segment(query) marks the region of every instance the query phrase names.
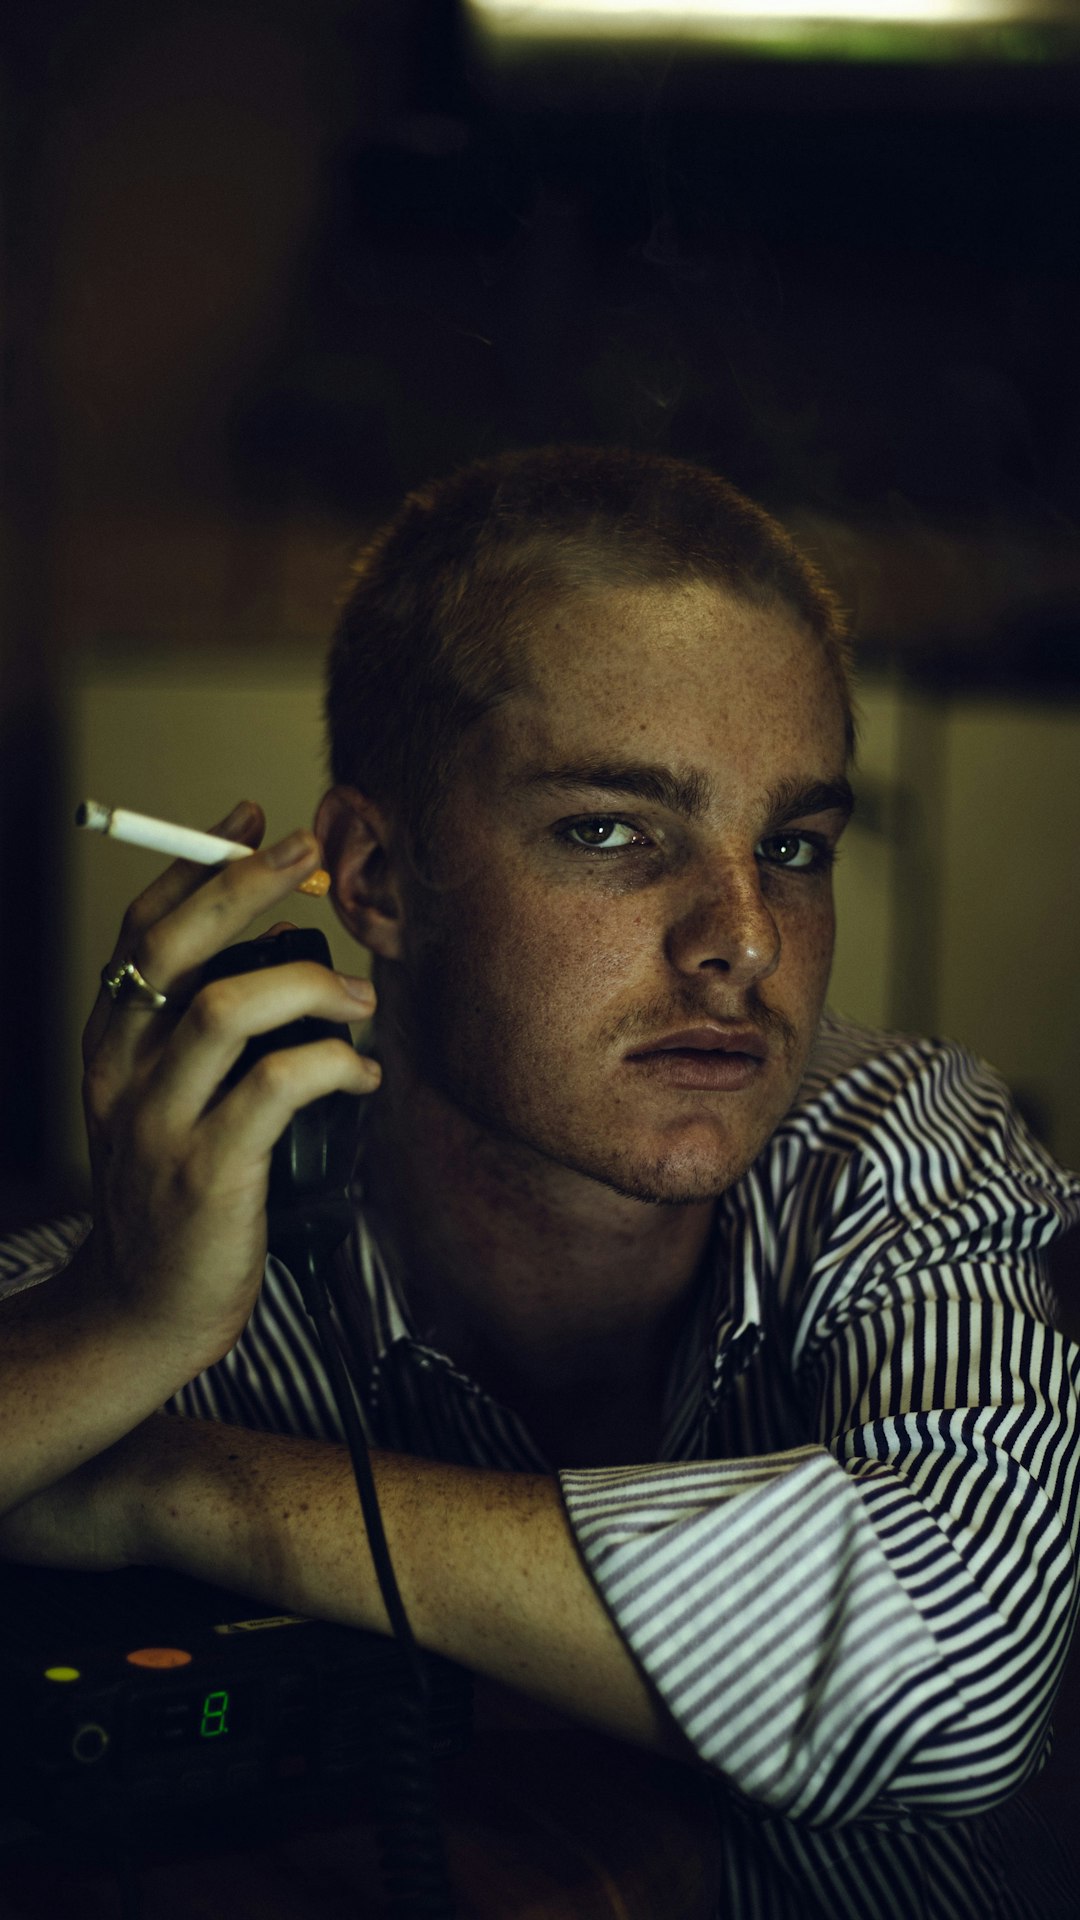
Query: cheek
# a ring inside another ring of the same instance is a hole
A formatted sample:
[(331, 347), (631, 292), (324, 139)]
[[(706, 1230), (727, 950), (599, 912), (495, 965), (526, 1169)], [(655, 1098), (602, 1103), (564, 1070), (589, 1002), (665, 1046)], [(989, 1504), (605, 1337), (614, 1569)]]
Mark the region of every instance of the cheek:
[(813, 986), (826, 981), (831, 964), (835, 937), (835, 916), (831, 885), (822, 887), (820, 896), (812, 900), (803, 900), (785, 919), (782, 932), (789, 967), (805, 978)]
[(538, 901), (501, 901), (491, 921), (493, 938), (488, 950), (488, 965), (493, 961), (503, 990), (514, 1000), (524, 994), (539, 996), (540, 1008), (558, 1009), (561, 1019), (585, 1018), (599, 1013), (612, 996), (641, 973), (643, 950), (654, 937), (640, 913), (613, 912), (611, 904), (578, 896), (553, 900), (550, 895)]
[(797, 876), (765, 872), (761, 884), (762, 897), (780, 933), (782, 953), (788, 967), (813, 969), (829, 962), (835, 934), (835, 907), (831, 872), (818, 875), (808, 884)]
[(448, 1024), (451, 1045), (506, 1049), (519, 1057), (534, 1044), (565, 1061), (575, 1053), (584, 1034), (606, 1029), (649, 978), (647, 954), (663, 950), (658, 933), (642, 905), (610, 900), (588, 889), (554, 890), (494, 876), (491, 883), (470, 889), (470, 898), (458, 902), (438, 966), (444, 977), (434, 984)]

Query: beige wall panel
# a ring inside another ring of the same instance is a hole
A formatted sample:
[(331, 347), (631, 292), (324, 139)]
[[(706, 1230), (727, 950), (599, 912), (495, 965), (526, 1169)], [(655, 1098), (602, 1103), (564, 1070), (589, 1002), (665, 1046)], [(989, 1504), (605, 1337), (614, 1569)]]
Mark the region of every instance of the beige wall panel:
[(1080, 1166), (1080, 707), (986, 702), (955, 703), (951, 715), (943, 836), (945, 854), (940, 953), (939, 1026), (988, 1058), (1044, 1116), (1046, 1134), (1058, 1155), (1074, 1168)]
[(888, 1027), (892, 1018), (897, 850), (891, 833), (893, 809), (887, 798), (896, 780), (902, 697), (891, 680), (866, 681), (859, 690), (860, 738), (854, 785), (863, 787), (872, 806), (873, 831), (857, 811), (842, 841), (835, 876), (837, 938), (829, 998), (834, 1010), (871, 1027)]
[[(140, 672), (102, 670), (71, 691), (69, 713), (70, 812), (84, 796), (204, 828), (225, 815), (241, 796), (261, 802), (268, 818), (267, 844), (297, 826), (309, 826), (325, 783), (318, 678), (275, 662), (247, 658), (230, 664), (217, 659), (177, 672), (174, 666)], [(70, 1163), (76, 1168), (85, 1164), (78, 1099), (78, 1035), (127, 904), (164, 865), (159, 856), (73, 829), (66, 849), (70, 926), (64, 957), (70, 1083), (64, 1089)], [(361, 970), (366, 958), (341, 929), (330, 904), (295, 895), (286, 915), (300, 925), (317, 925), (327, 933), (337, 966)]]

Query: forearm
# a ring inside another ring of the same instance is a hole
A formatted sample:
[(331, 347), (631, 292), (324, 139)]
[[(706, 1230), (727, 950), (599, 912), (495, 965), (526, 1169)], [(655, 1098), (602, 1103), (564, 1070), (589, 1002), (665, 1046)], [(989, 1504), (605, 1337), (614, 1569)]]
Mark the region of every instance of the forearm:
[[(390, 1552), (410, 1623), (420, 1643), (561, 1712), (646, 1747), (685, 1759), (694, 1756), (628, 1653), (581, 1563), (554, 1479), (465, 1468), (384, 1453), (372, 1459)], [(139, 1551), (160, 1564), (249, 1592), (280, 1606), (383, 1632), (389, 1629), (369, 1552), (349, 1457), (343, 1448), (194, 1421), (161, 1420), (146, 1427), (144, 1493), (139, 1502)]]
[(0, 1305), (0, 1513), (6, 1512), (91, 1459), (146, 1419), (189, 1377), (183, 1355), (153, 1336), (121, 1302), (113, 1299), (94, 1263), (92, 1240), (80, 1247), (64, 1270)]

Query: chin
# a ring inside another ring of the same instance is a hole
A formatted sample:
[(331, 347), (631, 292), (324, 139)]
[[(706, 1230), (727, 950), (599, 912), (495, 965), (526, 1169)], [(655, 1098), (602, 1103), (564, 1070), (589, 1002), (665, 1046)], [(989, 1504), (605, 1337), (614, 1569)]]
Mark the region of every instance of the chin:
[(745, 1171), (745, 1166), (722, 1172), (716, 1169), (694, 1173), (685, 1169), (676, 1169), (660, 1164), (632, 1169), (620, 1169), (606, 1176), (601, 1174), (594, 1177), (624, 1197), (659, 1206), (679, 1207), (703, 1203), (717, 1198), (738, 1180)]
[(759, 1152), (764, 1139), (736, 1147), (732, 1143), (691, 1146), (686, 1143), (650, 1154), (645, 1148), (638, 1155), (624, 1151), (612, 1156), (591, 1156), (576, 1163), (576, 1169), (623, 1196), (653, 1205), (680, 1206), (699, 1204), (716, 1198), (740, 1180)]

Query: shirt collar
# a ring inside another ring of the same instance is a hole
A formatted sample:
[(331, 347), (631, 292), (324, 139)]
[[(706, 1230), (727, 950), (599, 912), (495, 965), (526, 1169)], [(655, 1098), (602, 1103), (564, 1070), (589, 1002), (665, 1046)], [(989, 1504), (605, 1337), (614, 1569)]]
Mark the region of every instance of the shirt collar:
[(685, 1321), (670, 1367), (662, 1417), (659, 1458), (667, 1461), (691, 1456), (700, 1447), (702, 1434), (735, 1379), (751, 1362), (764, 1339), (760, 1277), (754, 1241), (746, 1232), (748, 1197), (737, 1189), (720, 1197)]
[[(751, 1172), (720, 1198), (703, 1266), (703, 1285), (675, 1356), (667, 1399), (668, 1408), (704, 1397), (711, 1411), (755, 1356), (764, 1337), (761, 1288), (762, 1236), (771, 1237), (771, 1222)], [(350, 1265), (359, 1276), (370, 1315), (367, 1344), (372, 1363), (378, 1367), (393, 1347), (404, 1346), (471, 1385), (450, 1356), (427, 1343), (414, 1325), (394, 1250), (359, 1206), (355, 1233), (350, 1238)], [(362, 1192), (353, 1196), (362, 1204)]]

